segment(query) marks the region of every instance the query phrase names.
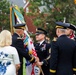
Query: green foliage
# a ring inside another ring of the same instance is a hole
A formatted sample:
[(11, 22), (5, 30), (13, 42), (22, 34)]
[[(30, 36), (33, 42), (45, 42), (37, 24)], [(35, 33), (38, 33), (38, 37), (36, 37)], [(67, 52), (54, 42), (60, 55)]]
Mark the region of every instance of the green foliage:
[[(70, 22), (71, 23), (72, 20), (73, 20), (73, 16), (76, 16), (74, 15), (74, 11), (75, 11), (75, 5), (73, 4), (73, 1), (70, 0), (58, 0), (58, 1), (52, 0), (53, 3), (53, 6), (54, 6), (54, 11), (52, 13), (53, 15), (56, 15), (54, 16), (56, 20), (60, 20), (61, 19), (62, 22), (64, 19), (63, 18), (66, 17), (66, 22)], [(58, 16), (60, 17), (58, 18)], [(75, 22), (73, 22), (75, 24)], [(61, 18), (59, 19), (59, 18)], [(55, 16), (56, 16), (56, 17)], [(75, 19), (75, 18), (74, 18)]]
[(23, 16), (25, 12), (24, 11), (23, 7), (21, 7), (19, 8), (22, 14)]
[(10, 19), (9, 16), (10, 12), (9, 11), (10, 5), (8, 1), (6, 0), (1, 0), (0, 3), (0, 28), (3, 29), (9, 29), (10, 27), (10, 21), (9, 23)]
[(37, 25), (41, 25), (42, 21), (41, 19), (37, 19), (34, 21), (34, 25), (39, 26)]
[[(52, 37), (55, 36), (55, 22), (58, 21), (62, 21), (63, 23), (64, 19), (65, 18), (66, 18), (66, 22), (70, 22), (71, 23), (76, 24), (76, 20), (75, 22), (76, 18), (76, 12), (75, 14), (76, 10), (76, 6), (73, 1), (74, 0), (30, 0), (31, 6), (29, 7), (32, 13), (31, 15), (34, 14), (32, 15), (36, 17), (33, 19), (33, 21), (35, 26), (44, 28), (47, 32), (48, 30), (48, 32), (50, 36), (48, 37)], [(46, 6), (46, 8), (44, 14), (43, 12), (39, 13), (39, 7), (42, 6)], [(48, 11), (46, 12), (47, 9), (48, 9)], [(53, 5), (52, 6), (52, 7), (49, 6)], [(46, 15), (47, 14), (47, 17)]]

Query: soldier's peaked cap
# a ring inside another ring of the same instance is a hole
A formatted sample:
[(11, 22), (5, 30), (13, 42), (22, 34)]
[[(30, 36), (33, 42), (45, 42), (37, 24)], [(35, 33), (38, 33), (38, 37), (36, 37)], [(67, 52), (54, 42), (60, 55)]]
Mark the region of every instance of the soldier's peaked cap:
[(76, 26), (72, 24), (69, 24), (71, 25), (67, 28), (74, 30), (76, 30)]
[(65, 29), (69, 27), (71, 25), (69, 23), (57, 22), (56, 23), (56, 28), (60, 28)]
[(46, 36), (47, 32), (46, 30), (45, 32), (45, 30), (41, 28), (37, 28), (36, 33), (37, 34), (45, 34)]
[(25, 26), (25, 24), (17, 24), (13, 26), (15, 27), (13, 28), (19, 29), (23, 29)]

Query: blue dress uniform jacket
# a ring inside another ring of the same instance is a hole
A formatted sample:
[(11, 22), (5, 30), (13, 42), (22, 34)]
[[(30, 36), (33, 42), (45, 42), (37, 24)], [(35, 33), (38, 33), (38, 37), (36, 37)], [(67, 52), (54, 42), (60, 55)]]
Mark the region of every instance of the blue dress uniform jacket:
[(23, 57), (24, 57), (28, 60), (33, 63), (35, 60), (35, 59), (30, 56), (26, 50), (25, 51), (24, 44), (22, 38), (20, 38), (18, 34), (14, 33), (12, 37), (12, 46), (16, 48), (18, 52), (21, 65), (20, 63), (20, 66), (22, 67), (20, 67), (18, 75), (23, 75)]
[[(51, 47), (52, 46), (44, 41), (40, 46), (37, 42), (35, 45), (35, 49), (39, 58), (42, 63), (43, 61), (43, 65), (41, 67), (43, 71), (44, 75), (49, 75), (49, 67), (50, 69), (49, 64), (50, 54), (51, 48), (50, 50)], [(41, 73), (40, 75), (42, 75)]]
[(75, 41), (70, 39), (65, 35), (61, 35), (57, 40), (58, 41), (52, 41), (51, 46), (51, 52), (50, 65), (50, 75), (73, 75), (74, 72), (76, 72), (76, 42)]

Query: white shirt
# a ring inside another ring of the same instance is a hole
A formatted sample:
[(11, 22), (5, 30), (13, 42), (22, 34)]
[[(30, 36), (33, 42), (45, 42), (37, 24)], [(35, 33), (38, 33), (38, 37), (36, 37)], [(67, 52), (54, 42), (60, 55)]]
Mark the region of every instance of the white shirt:
[(39, 42), (40, 44), (40, 45), (45, 41), (43, 40)]
[[(18, 64), (20, 64), (19, 58), (16, 48), (11, 46), (6, 46), (4, 47), (0, 47), (0, 75), (16, 75), (16, 69), (15, 65)], [(5, 68), (4, 69), (4, 67), (5, 67)]]

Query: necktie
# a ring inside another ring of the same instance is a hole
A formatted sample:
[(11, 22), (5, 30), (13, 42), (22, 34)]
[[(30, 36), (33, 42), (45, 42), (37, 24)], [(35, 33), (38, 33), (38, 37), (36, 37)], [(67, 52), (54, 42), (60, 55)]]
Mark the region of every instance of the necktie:
[(40, 45), (40, 43), (36, 43), (38, 44), (39, 47)]

